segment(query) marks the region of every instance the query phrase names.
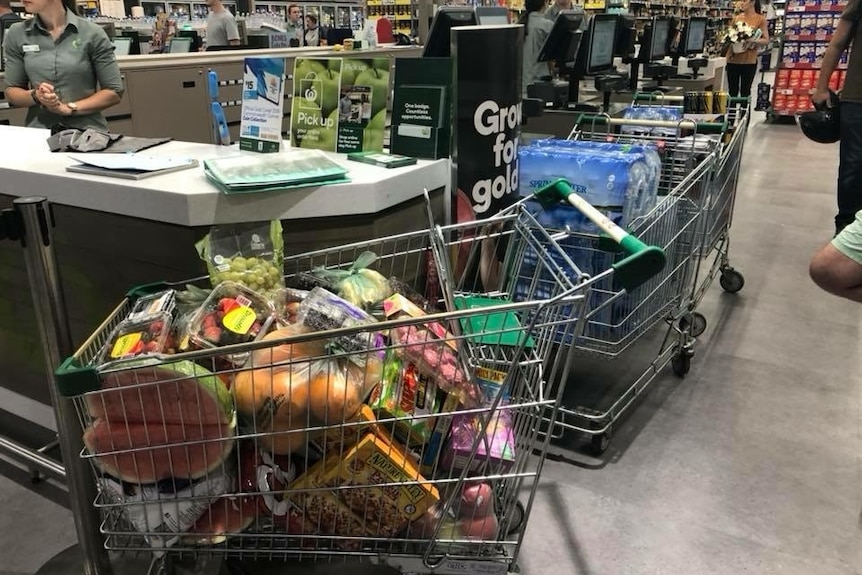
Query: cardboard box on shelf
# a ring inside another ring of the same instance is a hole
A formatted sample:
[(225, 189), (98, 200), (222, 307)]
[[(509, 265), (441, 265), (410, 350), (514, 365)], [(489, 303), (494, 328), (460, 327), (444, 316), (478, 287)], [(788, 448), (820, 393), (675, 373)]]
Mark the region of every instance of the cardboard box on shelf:
[(814, 13), (806, 13), (801, 16), (800, 35), (812, 36), (816, 34), (818, 23), (818, 15)]
[(797, 14), (787, 14), (785, 21), (785, 30), (787, 34), (792, 35), (799, 35), (801, 32), (801, 15)]
[(790, 85), (789, 84), (791, 70), (787, 69), (779, 69), (776, 73), (775, 87), (779, 89), (786, 88)]
[(787, 87), (793, 89), (799, 88), (801, 81), (802, 70), (795, 69), (793, 70), (789, 70), (789, 79)]
[(787, 105), (787, 96), (782, 93), (776, 93), (774, 98), (773, 105), (774, 110), (779, 111), (786, 109)]
[(809, 89), (813, 88), (816, 81), (817, 75), (817, 70), (803, 70), (801, 80), (798, 88)]
[(786, 64), (794, 64), (799, 62), (799, 57), (800, 52), (799, 47), (799, 43), (788, 42), (783, 46), (782, 57), (782, 62)]

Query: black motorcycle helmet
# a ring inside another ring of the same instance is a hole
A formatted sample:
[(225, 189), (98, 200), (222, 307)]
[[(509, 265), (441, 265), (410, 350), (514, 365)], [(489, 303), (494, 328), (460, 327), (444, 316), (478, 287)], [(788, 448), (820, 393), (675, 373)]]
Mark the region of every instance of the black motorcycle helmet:
[(805, 136), (816, 142), (825, 144), (838, 142), (840, 138), (840, 100), (837, 94), (830, 90), (830, 100), (828, 104), (824, 105), (818, 105), (815, 111), (806, 112), (799, 114), (798, 121), (801, 128)]

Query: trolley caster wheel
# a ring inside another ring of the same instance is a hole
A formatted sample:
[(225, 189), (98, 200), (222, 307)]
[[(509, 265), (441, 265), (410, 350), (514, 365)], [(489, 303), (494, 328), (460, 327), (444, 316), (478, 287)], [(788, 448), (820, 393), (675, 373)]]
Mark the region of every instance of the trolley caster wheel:
[(720, 283), (721, 287), (728, 293), (737, 293), (742, 289), (745, 283), (744, 276), (733, 268), (721, 269)]
[(593, 435), (590, 442), (590, 447), (593, 454), (599, 456), (604, 454), (608, 449), (610, 442), (610, 434), (606, 432), (601, 434)]
[(672, 367), (674, 374), (680, 377), (685, 377), (689, 373), (691, 366), (691, 356), (684, 354), (677, 354), (672, 359)]
[(509, 536), (519, 532), (523, 527), (526, 515), (526, 512), (524, 507), (520, 500), (518, 500), (509, 519), (509, 526), (506, 535)]
[(693, 312), (680, 318), (680, 329), (689, 333), (693, 337), (698, 337), (705, 332), (707, 325), (707, 321), (704, 315), (698, 312)]

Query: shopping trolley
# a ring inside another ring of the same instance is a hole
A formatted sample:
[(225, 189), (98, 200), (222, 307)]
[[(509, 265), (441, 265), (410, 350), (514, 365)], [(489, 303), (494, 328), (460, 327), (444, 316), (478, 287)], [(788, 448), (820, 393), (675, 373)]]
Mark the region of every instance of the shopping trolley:
[[(744, 287), (744, 276), (729, 263), (730, 232), (744, 145), (750, 119), (749, 98), (729, 98), (727, 108), (717, 119), (719, 123), (713, 122), (708, 130), (720, 140), (719, 155), (713, 166), (713, 172), (709, 178), (709, 193), (702, 196), (702, 203), (704, 211), (698, 258), (689, 306), (691, 313), (683, 319), (689, 325), (691, 333), (696, 337), (705, 331), (707, 324), (705, 316), (696, 310), (715, 278), (719, 276), (719, 284), (727, 293), (736, 293)], [(635, 94), (634, 104), (641, 106), (676, 104), (681, 106), (684, 98), (680, 96), (666, 96), (662, 94)]]
[[(595, 284), (591, 296), (593, 302), (583, 330), (572, 346), (579, 352), (612, 359), (618, 358), (662, 322), (666, 325), (666, 332), (653, 359), (632, 383), (613, 396), (607, 407), (561, 405), (555, 422), (546, 422), (549, 433), (556, 439), (561, 439), (568, 430), (589, 434), (593, 451), (600, 454), (608, 448), (614, 425), (650, 387), (658, 374), (670, 363), (675, 374), (683, 376), (689, 371), (695, 343), (691, 328), (691, 287), (694, 281), (701, 244), (702, 219), (710, 192), (710, 183), (720, 151), (718, 139), (698, 138), (706, 131), (720, 132), (721, 124), (688, 121), (672, 122), (615, 119), (607, 116), (582, 116), (569, 138), (626, 143), (651, 143), (661, 152), (662, 162), (658, 201), (653, 209), (629, 224), (630, 230), (646, 242), (663, 248), (668, 260), (665, 269), (637, 288), (626, 291), (609, 279)], [(559, 243), (576, 263), (589, 270), (601, 270), (612, 264), (615, 258), (600, 249), (600, 238), (586, 235), (572, 235)], [(567, 382), (552, 382), (562, 386)]]
[[(117, 339), (115, 331), (142, 295), (182, 286), (159, 284), (133, 290), (55, 375), (60, 391), (73, 399), (88, 446), (79, 455), (90, 463), (97, 485), (105, 547), (122, 553), (149, 553), (160, 566), (173, 557), (216, 554), (241, 559), (365, 560), (411, 573), (504, 573), (514, 571), (550, 439), (540, 433), (541, 421), (555, 420), (561, 386), (551, 395), (545, 381), (566, 379), (572, 351), (557, 342), (578, 338), (589, 313), (591, 287), (617, 275), (633, 287), (663, 265), (664, 255), (618, 230), (611, 230), (624, 249), (652, 256), (653, 265), (641, 269), (644, 259), (636, 254), (592, 277), (579, 270), (558, 245), (565, 235), (548, 233), (519, 202), (493, 218), (314, 251), (284, 259), (285, 283), (300, 284), (352, 266), (361, 254), (377, 254), (372, 267), (412, 304), (398, 299), (401, 312), (375, 322), (353, 310), (350, 321), (338, 320), (347, 308), (331, 295), (314, 288), (301, 301), (282, 297), (283, 313), (296, 312), (294, 323), (241, 309), (236, 321), (263, 322), (275, 318), (285, 324), (264, 340), (98, 365), (105, 351), (138, 344)], [(395, 405), (378, 401), (389, 383), (400, 388)], [(189, 281), (186, 296), (205, 289), (207, 277)], [(560, 199), (569, 195), (562, 183), (553, 187)]]

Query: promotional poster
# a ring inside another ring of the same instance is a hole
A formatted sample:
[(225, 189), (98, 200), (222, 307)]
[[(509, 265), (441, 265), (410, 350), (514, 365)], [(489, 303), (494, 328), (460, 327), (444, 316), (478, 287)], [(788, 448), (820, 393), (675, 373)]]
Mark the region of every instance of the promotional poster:
[(294, 146), (343, 153), (370, 151), (382, 151), (386, 114), (386, 105), (389, 86), (389, 58), (368, 59), (348, 58), (296, 58), (294, 73), (294, 95), (291, 112), (291, 137)]
[(457, 186), (470, 200), (475, 214), (479, 217), (491, 216), (517, 200), (518, 180), (518, 149), (521, 121), (521, 66), (523, 47), (523, 31), (521, 26), (501, 26), (479, 27), (469, 26), (452, 28), (452, 55), (455, 82), (454, 89), (455, 132), (452, 158)]
[(282, 136), (285, 68), (285, 60), (281, 58), (245, 58), (244, 65), (240, 141), (240, 150), (269, 153), (280, 151)]

